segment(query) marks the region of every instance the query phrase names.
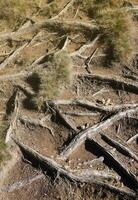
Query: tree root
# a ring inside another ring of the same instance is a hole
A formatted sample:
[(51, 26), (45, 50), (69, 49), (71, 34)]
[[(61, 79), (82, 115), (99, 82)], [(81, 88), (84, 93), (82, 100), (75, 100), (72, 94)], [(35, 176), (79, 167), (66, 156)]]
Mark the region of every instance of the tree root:
[(7, 143), (11, 141), (11, 136), (13, 135), (16, 128), (16, 123), (19, 112), (19, 96), (20, 94), (18, 90), (17, 89), (14, 103), (14, 109), (11, 119), (10, 125), (7, 131), (6, 136), (5, 143)]
[(36, 181), (45, 177), (45, 175), (44, 174), (40, 174), (38, 175), (34, 175), (36, 176), (26, 178), (26, 179), (19, 181), (9, 185), (10, 184), (6, 185), (4, 185), (1, 189), (0, 187), (0, 192), (14, 192), (12, 191), (17, 190), (21, 188), (29, 185)]
[(95, 74), (81, 74), (83, 75), (78, 75), (79, 78), (86, 78), (94, 80), (102, 81), (103, 83), (107, 83), (112, 86), (112, 87), (116, 89), (118, 88), (120, 89), (121, 87), (121, 90), (132, 92), (138, 94), (138, 83), (137, 83), (133, 81), (131, 81), (131, 82), (124, 79), (123, 78), (114, 76), (113, 78), (113, 76), (109, 77), (108, 75), (108, 77), (103, 75)]
[(13, 81), (20, 78), (26, 78), (32, 75), (36, 69), (38, 69), (42, 68), (46, 66), (46, 65), (47, 64), (42, 62), (44, 61), (46, 56), (48, 56), (46, 55), (48, 54), (44, 55), (39, 58), (32, 63), (28, 68), (29, 69), (23, 70), (21, 72), (14, 74), (8, 75), (4, 75), (0, 76), (0, 81), (10, 81), (14, 80)]
[(125, 104), (106, 106), (91, 102), (87, 100), (78, 100), (74, 99), (76, 100), (54, 100), (53, 103), (57, 105), (76, 105), (88, 108), (89, 109), (93, 109), (100, 112), (108, 112), (112, 113), (125, 109), (129, 108), (133, 108), (137, 106), (138, 106), (138, 104)]
[(60, 112), (65, 115), (78, 116), (95, 116), (99, 115), (99, 113), (85, 112)]
[(115, 170), (121, 175), (122, 179), (124, 179), (126, 184), (132, 189), (137, 192), (138, 190), (138, 183), (137, 179), (132, 173), (132, 172), (127, 169), (125, 165), (124, 167), (123, 164), (114, 156), (116, 155), (113, 155), (103, 147), (97, 142), (94, 140), (88, 137), (88, 140), (95, 146), (92, 148), (96, 148), (98, 152), (99, 149), (100, 155), (104, 156), (104, 159), (108, 160), (108, 162), (112, 162), (112, 164)]
[(55, 19), (54, 20), (58, 18), (67, 12), (68, 9), (72, 6), (73, 6), (75, 0), (70, 0), (72, 1), (69, 1), (59, 13), (59, 14), (51, 18), (51, 20)]
[(4, 69), (7, 65), (12, 63), (21, 52), (26, 46), (27, 48), (28, 43), (25, 43), (24, 45), (20, 47), (11, 54), (8, 58), (4, 60), (4, 62), (0, 64), (0, 70)]
[(56, 20), (48, 19), (48, 20), (40, 22), (35, 23), (31, 25), (30, 26), (17, 31), (18, 32), (13, 32), (2, 35), (0, 35), (0, 41), (13, 40), (15, 39), (13, 38), (21, 37), (23, 35), (31, 33), (36, 33), (42, 29), (47, 29), (51, 30), (51, 29), (56, 31), (57, 32), (59, 30), (78, 32), (78, 31), (85, 32), (90, 32), (94, 31), (98, 29), (96, 25), (92, 24), (91, 22), (75, 21), (70, 21)]
[[(93, 41), (80, 47), (77, 51), (70, 53), (70, 56), (74, 57), (77, 56), (82, 56), (82, 52), (83, 54), (88, 48), (92, 48), (96, 43), (98, 40), (100, 36), (99, 34)], [(87, 58), (87, 57), (88, 56), (84, 57)]]
[(136, 153), (134, 153), (127, 147), (112, 139), (108, 136), (102, 133), (100, 133), (101, 136), (103, 140), (104, 140), (112, 146), (116, 148), (118, 151), (127, 156), (132, 158), (136, 161), (138, 162), (138, 157), (134, 154)]
[(51, 109), (53, 113), (54, 110), (54, 115), (56, 112), (57, 118), (59, 118), (64, 125), (70, 130), (74, 132), (77, 132), (77, 128), (76, 127), (66, 116), (67, 115), (65, 115), (58, 109), (57, 105), (54, 104), (54, 102), (50, 101), (49, 100), (48, 104), (50, 108), (53, 108)]
[(33, 160), (36, 164), (37, 162), (40, 168), (41, 165), (41, 168), (45, 171), (49, 171), (53, 173), (55, 172), (66, 178), (72, 181), (75, 181), (85, 183), (91, 183), (98, 186), (103, 187), (110, 190), (111, 191), (115, 193), (119, 193), (118, 192), (123, 195), (126, 195), (131, 197), (135, 197), (135, 194), (131, 192), (128, 192), (116, 187), (109, 185), (106, 183), (99, 181), (96, 180), (97, 176), (98, 177), (96, 173), (94, 175), (91, 170), (91, 178), (84, 175), (83, 173), (82, 175), (78, 173), (76, 175), (75, 173), (73, 174), (71, 170), (71, 172), (65, 169), (64, 168), (64, 167), (53, 160), (47, 157), (40, 154), (33, 149), (28, 146), (25, 145), (17, 140), (18, 139), (13, 138), (14, 141), (20, 149), (24, 156), (25, 158)]
[(40, 126), (40, 127), (48, 129), (51, 135), (54, 137), (54, 133), (53, 133), (52, 129), (47, 126), (46, 125), (42, 120), (32, 119), (31, 117), (31, 119), (26, 116), (19, 116), (19, 120), (22, 121), (20, 122), (26, 125)]
[(138, 112), (138, 106), (134, 108), (133, 108), (118, 112), (118, 113), (113, 115), (109, 118), (104, 121), (101, 122), (80, 132), (79, 134), (74, 137), (68, 146), (64, 148), (62, 152), (60, 154), (60, 158), (64, 160), (68, 158), (71, 153), (85, 141), (87, 137), (93, 137), (96, 133), (108, 128), (110, 126), (114, 123), (125, 117), (129, 114), (135, 113)]
[(134, 142), (134, 140), (135, 142), (138, 137), (138, 134), (135, 135), (128, 140), (127, 143), (128, 144), (130, 144)]

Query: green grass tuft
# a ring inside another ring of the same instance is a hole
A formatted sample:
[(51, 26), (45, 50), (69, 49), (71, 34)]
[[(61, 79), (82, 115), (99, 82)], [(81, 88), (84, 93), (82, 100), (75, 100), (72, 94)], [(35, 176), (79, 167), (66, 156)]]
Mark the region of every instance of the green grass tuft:
[(48, 66), (46, 70), (35, 72), (37, 73), (40, 80), (40, 84), (39, 91), (34, 99), (35, 104), (40, 108), (43, 103), (44, 100), (47, 100), (55, 98), (60, 94), (67, 85), (71, 83), (72, 77), (72, 64), (71, 59), (67, 52), (65, 51), (61, 51), (54, 54), (50, 55), (49, 55), (47, 63), (48, 63)]
[(125, 1), (121, 0), (84, 0), (86, 1), (82, 1), (83, 7), (83, 8), (89, 17), (95, 20), (95, 21), (99, 27), (99, 32), (101, 36), (101, 41), (100, 39), (101, 44), (105, 46), (107, 50), (105, 50), (107, 55), (106, 60), (106, 64), (110, 65), (114, 63), (115, 62), (119, 62), (125, 64), (129, 62), (133, 57), (134, 46), (133, 33), (134, 27), (132, 18), (131, 14), (123, 9), (125, 5)]

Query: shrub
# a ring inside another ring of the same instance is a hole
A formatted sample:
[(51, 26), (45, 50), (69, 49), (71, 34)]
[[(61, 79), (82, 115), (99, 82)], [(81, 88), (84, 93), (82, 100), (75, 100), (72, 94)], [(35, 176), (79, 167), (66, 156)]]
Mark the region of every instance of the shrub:
[(65, 51), (60, 51), (56, 53), (55, 54), (49, 55), (47, 63), (48, 63), (48, 67), (42, 71), (35, 72), (37, 73), (39, 78), (40, 78), (40, 88), (38, 93), (34, 99), (35, 102), (38, 107), (42, 107), (41, 106), (44, 100), (52, 99), (59, 95), (65, 87), (66, 86), (71, 83), (72, 75), (72, 64), (71, 59), (67, 52)]
[(102, 35), (101, 40), (101, 42), (105, 44), (106, 46), (107, 58), (109, 62), (109, 64), (114, 62), (118, 62), (125, 63), (129, 62), (133, 56), (134, 45), (133, 40), (133, 23), (130, 16), (126, 13), (125, 13), (118, 11), (114, 11), (109, 13), (107, 13), (104, 17), (99, 20), (100, 31)]
[(119, 62), (124, 63), (128, 62), (132, 59), (133, 55), (134, 46), (133, 37), (133, 32), (134, 28), (132, 19), (131, 14), (124, 10), (125, 9), (121, 10), (125, 5), (125, 1), (121, 0), (84, 0), (86, 1), (82, 1), (83, 7), (85, 11), (86, 11), (88, 16), (95, 20), (97, 24), (99, 27), (99, 33), (101, 34), (101, 38), (100, 42), (105, 45), (107, 54), (106, 61), (108, 61), (108, 64), (111, 64), (115, 62)]

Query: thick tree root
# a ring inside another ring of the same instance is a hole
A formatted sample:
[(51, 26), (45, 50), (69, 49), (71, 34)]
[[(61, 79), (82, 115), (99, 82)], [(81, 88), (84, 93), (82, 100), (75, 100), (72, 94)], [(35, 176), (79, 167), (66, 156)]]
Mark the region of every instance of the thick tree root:
[(85, 141), (87, 137), (93, 137), (96, 133), (108, 128), (110, 126), (114, 123), (125, 117), (129, 114), (132, 114), (138, 112), (138, 106), (134, 108), (133, 108), (118, 112), (118, 113), (113, 115), (109, 118), (108, 119), (97, 124), (82, 131), (77, 135), (73, 138), (69, 145), (63, 149), (63, 150), (60, 154), (60, 158), (63, 159), (67, 159), (72, 152), (76, 150), (76, 148), (77, 148)]
[(124, 180), (127, 185), (128, 186), (132, 189), (137, 192), (138, 190), (138, 183), (137, 179), (132, 173), (132, 172), (127, 169), (125, 165), (124, 167), (123, 164), (114, 156), (116, 155), (113, 155), (103, 147), (97, 142), (94, 140), (90, 138), (87, 139), (92, 143), (93, 148), (96, 148), (100, 155), (104, 156), (105, 162), (108, 161), (108, 164), (109, 162), (111, 166), (111, 162), (115, 171), (116, 170)]
[(138, 134), (135, 135), (128, 140), (127, 143), (127, 144), (131, 144), (132, 143), (138, 139)]
[(64, 115), (77, 116), (96, 116), (100, 114), (96, 112), (97, 113), (87, 112), (60, 112), (64, 114)]
[(89, 109), (93, 109), (100, 112), (108, 112), (112, 113), (115, 112), (128, 108), (133, 108), (137, 106), (138, 106), (138, 104), (128, 104), (112, 105), (107, 106), (100, 104), (91, 102), (87, 100), (78, 100), (74, 99), (76, 100), (54, 100), (53, 103), (57, 105), (76, 105), (88, 108)]
[(112, 146), (114, 147), (123, 154), (134, 159), (134, 160), (138, 162), (138, 158), (135, 154), (135, 153), (132, 152), (129, 148), (114, 140), (108, 136), (102, 133), (100, 133), (101, 136), (103, 140), (104, 140)]
[(58, 18), (67, 12), (70, 7), (73, 6), (73, 5), (75, 1), (76, 0), (73, 0), (69, 1), (59, 13), (59, 14), (51, 18), (51, 20), (55, 19), (54, 20)]
[(0, 187), (0, 192), (7, 192), (5, 193), (9, 192), (13, 192), (14, 190), (18, 190), (22, 188), (23, 187), (25, 187), (40, 179), (45, 178), (45, 175), (44, 174), (40, 174), (32, 177), (29, 177), (25, 179), (14, 183), (9, 185), (10, 184), (6, 185), (4, 185), (1, 189)]
[(127, 80), (120, 77), (114, 76), (108, 76), (96, 74), (82, 74), (77, 76), (80, 78), (90, 79), (93, 80), (102, 81), (102, 83), (107, 83), (112, 86), (112, 87), (116, 89), (120, 89), (126, 91), (132, 92), (138, 94), (138, 83), (134, 81), (127, 81)]
[(53, 137), (54, 137), (54, 134), (51, 128), (50, 128), (41, 120), (33, 119), (26, 116), (19, 116), (19, 118), (20, 122), (24, 124), (25, 126), (34, 125), (32, 126), (37, 126), (48, 129), (48, 130)]
[(91, 22), (75, 21), (70, 21), (56, 20), (48, 19), (48, 20), (40, 22), (35, 23), (28, 27), (22, 29), (16, 32), (13, 32), (2, 35), (0, 35), (0, 41), (11, 40), (17, 39), (17, 37), (20, 37), (26, 34), (37, 32), (41, 30), (42, 29), (55, 30), (57, 32), (63, 30), (61, 31), (66, 31), (79, 32), (77, 31), (84, 32), (90, 32), (94, 31), (98, 29), (96, 25), (92, 24)]
[(73, 57), (77, 56), (80, 57), (87, 59), (87, 56), (85, 57), (84, 58), (82, 54), (85, 53), (86, 50), (93, 47), (96, 43), (98, 40), (100, 36), (98, 35), (93, 41), (80, 47), (79, 49), (74, 52), (70, 53), (70, 56)]
[(4, 60), (4, 62), (0, 64), (0, 70), (4, 69), (5, 67), (13, 62), (14, 62), (14, 61), (16, 58), (21, 52), (26, 46), (27, 48), (28, 43), (24, 44), (24, 45), (20, 47), (11, 54), (8, 58)]
[[(71, 171), (71, 172), (66, 170), (65, 168), (53, 160), (45, 156), (43, 156), (31, 148), (18, 141), (17, 139), (13, 138), (14, 142), (17, 144), (24, 156), (25, 158), (26, 156), (27, 160), (31, 159), (32, 162), (32, 159), (35, 163), (36, 165), (38, 162), (38, 166), (45, 171), (48, 171), (53, 173), (55, 172), (59, 174), (62, 176), (67, 178), (72, 181), (82, 182), (85, 183), (89, 183), (106, 188), (115, 193), (119, 193), (118, 192), (122, 195), (131, 196), (129, 197), (135, 198), (135, 194), (131, 192), (129, 192), (122, 190), (119, 188), (109, 185), (106, 183), (99, 181), (97, 181), (97, 178), (99, 178), (99, 174), (96, 173), (96, 170), (94, 174), (92, 170), (91, 172), (91, 176), (87, 177), (84, 172), (84, 175), (81, 171), (82, 175), (77, 172), (76, 174)], [(106, 176), (105, 174), (104, 176)]]
[(57, 118), (59, 118), (62, 123), (70, 130), (74, 132), (77, 132), (77, 128), (76, 127), (67, 117), (67, 116), (62, 113), (61, 112), (58, 108), (54, 103), (54, 102), (51, 101), (48, 103), (49, 107), (53, 108), (50, 110), (54, 111), (54, 115), (56, 112)]
[(11, 136), (13, 135), (16, 128), (16, 123), (19, 112), (19, 96), (20, 94), (18, 90), (17, 89), (14, 103), (14, 109), (11, 119), (10, 125), (7, 131), (6, 136), (5, 143), (7, 143), (11, 141)]

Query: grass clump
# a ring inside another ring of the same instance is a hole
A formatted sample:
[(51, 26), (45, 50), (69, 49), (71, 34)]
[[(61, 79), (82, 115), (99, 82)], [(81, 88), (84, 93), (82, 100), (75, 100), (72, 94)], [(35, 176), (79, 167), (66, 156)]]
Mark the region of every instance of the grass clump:
[(40, 80), (40, 82), (39, 91), (34, 99), (36, 105), (40, 108), (44, 101), (45, 100), (49, 100), (54, 98), (58, 96), (63, 90), (67, 85), (71, 83), (72, 75), (72, 64), (71, 59), (67, 52), (63, 50), (51, 55), (49, 55), (47, 63), (48, 65), (47, 69), (45, 69), (42, 71), (40, 71), (36, 72)]
[(6, 25), (11, 28), (15, 27), (19, 25), (28, 17), (34, 12), (38, 9), (38, 0), (33, 0), (29, 1), (23, 0), (0, 0), (0, 11), (1, 9), (0, 16), (0, 23), (4, 23), (4, 21)]
[(8, 125), (6, 124), (2, 124), (4, 125), (0, 125), (0, 163), (4, 160), (7, 154), (6, 149), (5, 138), (5, 134), (8, 127)]
[(134, 44), (133, 35), (134, 25), (133, 27), (133, 22), (131, 14), (124, 9), (125, 3), (125, 1), (121, 0), (86, 0), (84, 1), (83, 2), (83, 7), (87, 13), (88, 16), (95, 20), (99, 28), (99, 32), (101, 36), (101, 40), (99, 41), (106, 47), (106, 51), (105, 49), (107, 55), (106, 60), (106, 64), (112, 64), (115, 62), (119, 62), (125, 64), (129, 62), (133, 57)]

